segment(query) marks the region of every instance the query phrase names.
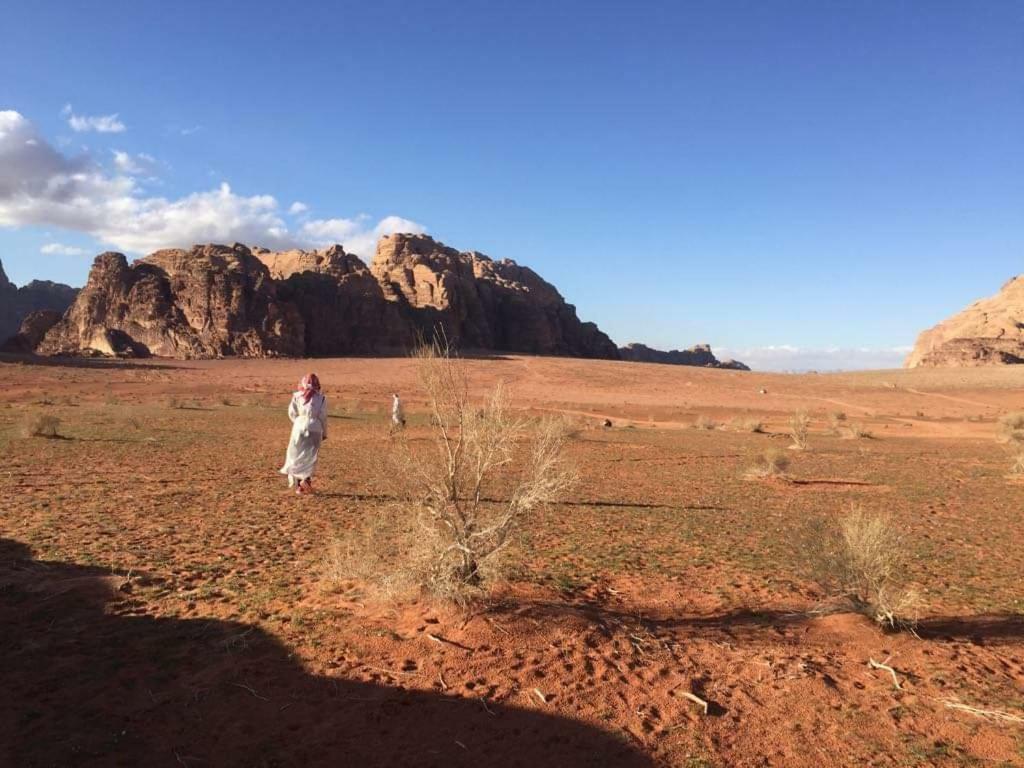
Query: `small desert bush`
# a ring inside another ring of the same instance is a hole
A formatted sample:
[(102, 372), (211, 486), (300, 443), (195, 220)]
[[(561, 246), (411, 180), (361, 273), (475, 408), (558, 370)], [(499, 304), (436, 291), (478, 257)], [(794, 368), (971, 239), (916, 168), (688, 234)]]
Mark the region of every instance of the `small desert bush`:
[(173, 409), (182, 409), (186, 407), (186, 404), (184, 400), (176, 396), (169, 396), (166, 402), (168, 408)]
[(713, 420), (704, 415), (699, 415), (695, 420), (693, 424), (693, 428), (700, 430), (717, 430), (718, 424)]
[(906, 546), (888, 515), (867, 512), (860, 505), (852, 505), (848, 512), (833, 519), (818, 522), (810, 526), (804, 549), (808, 557), (811, 574), (831, 597), (841, 599), (854, 609), (869, 616), (877, 622), (893, 628), (914, 624), (920, 601), (917, 593), (905, 586)]
[(31, 413), (26, 416), (22, 426), (22, 433), (24, 437), (29, 438), (34, 437), (55, 438), (59, 436), (60, 419), (50, 414), (38, 413)]
[(1014, 478), (1024, 478), (1024, 445), (1015, 444), (1015, 448), (1010, 453), (1011, 464), (1010, 473)]
[(763, 422), (754, 418), (746, 418), (736, 417), (730, 421), (730, 427), (736, 431), (754, 433), (765, 433), (765, 426)]
[(810, 422), (810, 418), (806, 411), (801, 410), (794, 413), (790, 420), (790, 424), (789, 433), (792, 439), (791, 450), (806, 450), (808, 447), (808, 434)]
[(997, 429), (999, 442), (1014, 443), (1024, 443), (1024, 412), (1012, 412), (1003, 415), (999, 420)]
[(512, 410), (506, 389), (500, 383), (482, 403), (471, 400), (467, 368), (447, 347), (436, 343), (422, 346), (413, 353), (430, 415), (430, 439), (414, 441), (401, 432), (390, 443), (387, 479), (389, 495), (400, 500), (407, 527), (396, 527), (390, 583), (414, 583), (429, 595), (465, 606), (501, 576), (505, 550), (532, 511), (561, 496), (576, 480), (575, 472), (562, 460), (568, 422), (561, 418), (535, 420)]
[(785, 453), (777, 449), (772, 448), (764, 451), (756, 456), (753, 462), (746, 470), (743, 476), (747, 479), (765, 479), (777, 477), (783, 477), (790, 464), (790, 459)]

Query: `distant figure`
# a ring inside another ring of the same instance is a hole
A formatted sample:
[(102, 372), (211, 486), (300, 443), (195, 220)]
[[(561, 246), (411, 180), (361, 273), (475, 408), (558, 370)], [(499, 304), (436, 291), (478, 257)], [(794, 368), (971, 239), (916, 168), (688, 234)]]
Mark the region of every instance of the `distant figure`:
[(401, 401), (398, 393), (393, 393), (392, 414), (392, 429), (394, 430), (403, 429), (406, 424)]
[(606, 428), (611, 428), (613, 425), (611, 420), (607, 418), (603, 421), (603, 426)]
[(321, 386), (317, 374), (309, 373), (300, 382), (298, 391), (293, 393), (287, 414), (293, 424), (284, 465), (279, 472), (288, 476), (288, 488), (295, 487), (298, 495), (312, 493), (311, 479), (317, 463), (321, 442), (327, 439), (327, 418), (326, 399), (321, 392)]

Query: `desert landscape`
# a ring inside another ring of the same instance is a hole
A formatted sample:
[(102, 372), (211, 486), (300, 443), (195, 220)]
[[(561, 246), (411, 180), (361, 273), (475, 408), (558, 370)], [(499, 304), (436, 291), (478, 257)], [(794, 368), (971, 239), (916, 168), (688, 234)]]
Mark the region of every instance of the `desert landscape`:
[[(383, 600), (364, 584), (332, 573), (332, 544), (392, 506), (378, 468), (393, 446), (387, 421), (391, 391), (405, 396), (410, 441), (427, 440), (432, 430), (413, 359), (112, 360), (8, 357), (0, 365), (0, 438), (3, 442), (2, 663), (8, 694), (0, 707), (0, 760), (9, 765), (108, 764), (247, 765), (342, 764), (416, 765), (931, 766), (1024, 764), (1023, 485), (1011, 473), (1011, 456), (997, 440), (1000, 416), (1020, 407), (1024, 367), (1003, 367), (786, 375), (613, 361), (495, 355), (466, 361), (474, 398), (502, 380), (516, 409), (572, 419), (565, 453), (580, 478), (570, 493), (523, 518), (509, 554), (510, 568), (484, 599), (465, 609), (432, 599)], [(806, 524), (840, 515), (853, 504), (889, 515), (905, 559), (905, 580), (922, 596), (915, 624), (895, 632), (834, 602), (806, 570)], [(310, 368), (320, 375), (332, 415), (313, 497), (296, 497), (276, 474), (289, 433), (285, 407), (296, 380)], [(790, 463), (778, 477), (746, 476), (767, 448), (787, 449), (795, 411), (809, 414), (806, 450), (786, 451)], [(52, 437), (25, 436), (26, 420), (43, 413), (59, 419)]]

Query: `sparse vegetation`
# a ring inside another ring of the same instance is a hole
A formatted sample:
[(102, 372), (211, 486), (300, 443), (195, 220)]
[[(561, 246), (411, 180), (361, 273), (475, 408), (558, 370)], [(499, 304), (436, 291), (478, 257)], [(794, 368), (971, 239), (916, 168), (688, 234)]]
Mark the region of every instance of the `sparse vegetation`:
[(830, 433), (838, 436), (841, 432), (842, 425), (847, 419), (845, 412), (839, 411), (835, 411), (828, 414), (828, 423)]
[(810, 418), (806, 411), (801, 410), (794, 413), (790, 420), (790, 426), (789, 433), (792, 439), (791, 450), (805, 450), (809, 447), (808, 442), (808, 434), (810, 422)]
[(563, 494), (575, 481), (575, 472), (561, 459), (567, 431), (565, 419), (531, 420), (512, 411), (506, 389), (499, 383), (482, 404), (472, 402), (465, 365), (444, 346), (434, 344), (423, 346), (414, 353), (432, 424), (430, 445), (424, 448), (401, 436), (394, 441), (389, 476), (393, 494), (403, 502), (413, 524), (405, 534), (409, 542), (398, 541), (396, 565), (391, 581), (414, 583), (432, 595), (458, 604), (466, 604), (501, 573), (501, 556), (526, 514)]
[(706, 416), (702, 414), (695, 419), (693, 426), (694, 428), (700, 430), (705, 430), (710, 431), (718, 428), (718, 423)]
[(763, 422), (754, 418), (748, 418), (736, 417), (730, 421), (730, 427), (736, 431), (754, 433), (765, 433), (765, 426)]
[(52, 438), (59, 437), (60, 419), (52, 414), (33, 412), (26, 416), (22, 425), (22, 433), (24, 437), (29, 438), (35, 437)]
[(771, 448), (760, 453), (744, 473), (745, 479), (765, 479), (777, 477), (783, 477), (790, 464), (790, 459), (785, 453), (777, 449)]
[(1003, 415), (999, 420), (997, 428), (998, 439), (1002, 442), (1009, 443), (1024, 444), (1024, 412), (1012, 412)]
[(895, 628), (901, 625), (912, 625), (916, 620), (916, 612), (920, 602), (918, 594), (904, 585), (905, 545), (888, 516), (866, 512), (860, 505), (852, 505), (848, 512), (836, 518), (812, 525), (804, 549), (809, 555), (812, 574), (830, 596), (844, 600), (854, 609), (869, 616), (879, 623)]
[(850, 424), (846, 429), (843, 437), (846, 439), (868, 439), (873, 437), (872, 433), (868, 430), (862, 422), (856, 422)]
[(1010, 475), (1016, 478), (1024, 478), (1024, 445), (1017, 444), (1011, 454), (1011, 460)]

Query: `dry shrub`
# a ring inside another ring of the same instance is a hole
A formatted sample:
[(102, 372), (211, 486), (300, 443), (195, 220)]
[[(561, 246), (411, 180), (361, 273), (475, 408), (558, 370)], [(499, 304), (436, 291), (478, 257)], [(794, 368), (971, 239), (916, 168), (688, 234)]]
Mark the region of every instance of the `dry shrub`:
[(810, 418), (806, 411), (800, 410), (793, 414), (790, 420), (790, 426), (789, 433), (793, 441), (789, 448), (793, 450), (805, 450), (809, 447), (807, 440), (810, 422)]
[(777, 449), (771, 448), (760, 453), (746, 470), (743, 476), (747, 479), (765, 479), (777, 477), (783, 477), (790, 464), (790, 459), (785, 453)]
[(184, 400), (176, 396), (171, 396), (167, 398), (167, 404), (168, 408), (173, 409), (182, 409), (186, 407), (186, 404)]
[(699, 415), (693, 423), (693, 428), (701, 430), (714, 430), (718, 428), (718, 423), (704, 415)]
[(731, 420), (730, 425), (734, 430), (743, 432), (756, 433), (760, 434), (765, 432), (765, 426), (763, 422), (754, 418), (745, 418), (737, 417)]
[(50, 414), (40, 413), (29, 413), (25, 418), (22, 427), (23, 436), (27, 438), (35, 437), (54, 438), (59, 437), (60, 419)]
[(391, 584), (412, 583), (431, 595), (463, 606), (502, 574), (502, 555), (531, 511), (561, 496), (575, 483), (576, 474), (563, 460), (567, 422), (560, 418), (533, 420), (511, 409), (507, 392), (500, 383), (482, 403), (471, 401), (466, 365), (444, 345), (422, 345), (414, 354), (430, 417), (430, 435), (427, 441), (413, 441), (402, 432), (391, 441), (388, 478), (390, 494), (401, 500), (409, 526), (393, 525)]
[(999, 420), (997, 428), (998, 440), (1005, 443), (1019, 443), (1024, 444), (1024, 412), (1013, 412), (1002, 415)]
[(869, 616), (878, 623), (894, 628), (915, 623), (920, 602), (919, 594), (904, 585), (905, 551), (904, 542), (887, 515), (866, 512), (861, 506), (854, 504), (847, 513), (833, 519), (818, 522), (810, 527), (805, 546), (813, 576), (830, 596), (844, 600), (854, 609)]

